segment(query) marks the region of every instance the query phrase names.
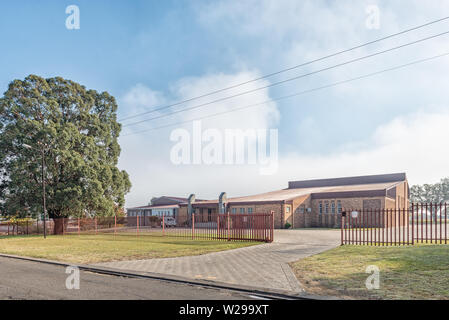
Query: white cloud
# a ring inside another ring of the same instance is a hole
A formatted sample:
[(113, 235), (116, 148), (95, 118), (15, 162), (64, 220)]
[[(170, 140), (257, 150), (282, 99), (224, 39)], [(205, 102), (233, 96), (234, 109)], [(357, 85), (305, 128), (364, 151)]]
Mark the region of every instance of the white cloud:
[[(205, 127), (218, 128), (266, 128), (278, 124), (280, 118), (280, 114), (275, 103), (270, 100), (268, 89), (259, 90), (252, 93), (221, 101), (211, 104), (207, 103), (248, 91), (260, 88), (268, 85), (269, 81), (259, 81), (255, 83), (249, 83), (243, 86), (191, 101), (180, 105), (176, 105), (156, 112), (147, 114), (124, 122), (124, 134), (132, 132), (141, 131), (160, 126), (204, 117), (263, 102), (268, 102), (255, 108), (249, 108), (226, 114), (221, 115), (219, 119), (212, 117), (202, 120)], [(213, 74), (200, 77), (189, 77), (183, 78), (170, 86), (170, 90), (165, 96), (142, 85), (138, 85), (131, 89), (120, 101), (120, 109), (127, 110), (127, 115), (135, 115), (134, 110), (138, 109), (142, 112), (154, 109), (156, 105), (161, 106), (163, 101), (166, 106), (224, 88), (229, 87), (259, 77), (260, 73), (253, 71), (243, 71), (235, 74)], [(142, 120), (150, 120), (135, 125), (128, 125)], [(189, 109), (184, 112), (175, 113), (185, 109)], [(169, 113), (174, 113), (168, 117), (164, 115)], [(153, 120), (148, 119), (158, 117)]]
[(230, 197), (251, 194), (285, 188), (289, 180), (335, 177), (400, 172), (407, 172), (411, 184), (434, 182), (449, 175), (448, 163), (449, 151), (446, 147), (449, 136), (449, 111), (443, 111), (431, 113), (422, 111), (406, 116), (401, 116), (377, 128), (368, 141), (363, 141), (364, 148), (354, 148), (353, 144), (360, 144), (356, 132), (352, 141), (348, 141), (348, 149), (337, 153), (325, 155), (303, 155), (293, 152), (280, 156), (279, 171), (274, 176), (261, 176), (256, 166), (176, 165), (171, 164), (168, 158), (169, 146), (146, 147), (140, 137), (137, 144), (122, 144), (126, 154), (135, 156), (122, 159), (121, 166), (130, 172), (134, 187), (126, 202), (128, 206), (146, 203), (151, 196), (167, 194), (185, 196), (195, 192), (198, 198), (216, 198), (220, 192), (226, 191)]
[(165, 99), (161, 93), (153, 90), (140, 83), (137, 84), (126, 93), (120, 101), (120, 105), (126, 106), (126, 117), (141, 113), (154, 108), (160, 106), (166, 102)]
[[(183, 100), (210, 92), (225, 88), (260, 77), (260, 73), (253, 71), (242, 71), (235, 74), (214, 74), (198, 77), (184, 78), (180, 80), (171, 88), (178, 100)], [(214, 128), (267, 128), (279, 122), (280, 115), (275, 102), (270, 102), (257, 108), (257, 112), (254, 108), (245, 109), (222, 116), (218, 119), (214, 118), (204, 119), (203, 122), (207, 126)], [(263, 89), (247, 94), (192, 110), (175, 117), (180, 120), (185, 119), (191, 119), (208, 115), (219, 113), (265, 101), (270, 101), (270, 97), (268, 89)], [(270, 83), (266, 80), (251, 83), (188, 103), (186, 107), (194, 107), (206, 103), (266, 86)]]
[[(425, 2), (418, 0), (386, 1), (339, 1), (335, 2), (311, 0), (251, 1), (225, 0), (197, 6), (198, 19), (204, 26), (218, 34), (225, 33), (251, 41), (252, 46), (260, 49), (263, 54), (250, 52), (249, 58), (242, 53), (239, 58), (247, 61), (249, 65), (256, 64), (268, 73), (318, 58), (443, 17), (442, 12), (449, 12), (449, 2), (444, 0)], [(445, 58), (434, 62), (373, 78), (360, 83), (337, 87), (328, 92), (329, 100), (343, 95), (355, 101), (360, 94), (360, 87), (364, 89), (364, 94), (379, 97), (382, 103), (376, 104), (376, 108), (391, 108), (388, 102), (397, 99), (397, 92), (404, 92), (400, 99), (413, 101), (413, 96), (426, 90), (435, 99), (447, 100), (447, 93), (444, 86), (445, 73), (441, 70), (449, 70), (449, 59)], [(448, 35), (441, 37), (332, 70), (281, 86), (288, 92), (295, 90), (317, 86), (358, 76), (445, 52), (449, 52)], [(284, 74), (283, 79), (316, 70), (449, 30), (447, 20), (437, 24), (344, 54), (306, 67), (293, 70)], [(366, 16), (365, 7), (376, 3), (380, 7), (381, 25), (380, 30), (368, 30), (365, 25)], [(372, 109), (374, 106), (364, 106)]]
[[(129, 173), (133, 185), (132, 190), (127, 199), (127, 206), (147, 203), (152, 196), (168, 194), (181, 196), (198, 186), (198, 192), (213, 188), (205, 187), (209, 183), (217, 185), (222, 182), (223, 177), (233, 175), (234, 167), (218, 168), (217, 170), (225, 175), (216, 174), (217, 168), (213, 166), (174, 166), (170, 160), (170, 150), (174, 143), (169, 140), (170, 132), (178, 127), (182, 127), (192, 131), (192, 126), (191, 122), (177, 126), (151, 131), (142, 134), (124, 135), (134, 132), (185, 121), (217, 113), (226, 112), (233, 109), (265, 101), (269, 102), (256, 108), (245, 109), (202, 120), (203, 130), (207, 128), (223, 129), (267, 129), (278, 124), (280, 115), (275, 102), (270, 102), (269, 90), (265, 89), (250, 94), (213, 104), (213, 108), (206, 106), (155, 120), (135, 126), (124, 127), (123, 136), (120, 140), (122, 151), (119, 165)], [(236, 74), (212, 74), (201, 77), (191, 77), (181, 79), (170, 87), (170, 93), (156, 100), (162, 100), (169, 104), (175, 101), (180, 101), (209, 92), (257, 78), (260, 74), (254, 71), (243, 71)], [(155, 95), (153, 90), (142, 85), (138, 85), (130, 90), (121, 101), (120, 108), (125, 110), (142, 106), (142, 111), (148, 110), (145, 106), (154, 106)], [(192, 107), (227, 96), (268, 85), (268, 81), (261, 81), (256, 84), (250, 83), (242, 87), (193, 101), (181, 106), (176, 106), (156, 113), (148, 114), (142, 118), (148, 118), (156, 117), (177, 110)], [(130, 123), (143, 119), (139, 118), (126, 121), (123, 124)]]
[[(181, 196), (196, 193), (198, 198), (216, 198), (220, 192), (227, 191), (229, 197), (264, 192), (286, 187), (289, 180), (400, 172), (406, 171), (412, 184), (434, 182), (449, 175), (447, 164), (449, 152), (445, 146), (449, 140), (449, 117), (447, 81), (449, 58), (444, 59), (317, 93), (319, 105), (312, 98), (306, 103), (320, 111), (304, 110), (296, 100), (283, 102), (283, 106), (291, 106), (295, 111), (281, 118), (277, 103), (272, 102), (263, 107), (253, 108), (203, 120), (203, 128), (264, 128), (277, 127), (287, 140), (278, 142), (288, 146), (289, 153), (280, 155), (279, 171), (274, 176), (261, 176), (257, 167), (241, 166), (172, 165), (169, 158), (172, 144), (169, 140), (171, 128), (121, 138), (122, 154), (119, 165), (130, 173), (133, 187), (127, 199), (127, 207), (148, 202), (151, 197), (166, 194)], [(251, 48), (235, 47), (237, 72), (230, 74), (225, 73), (183, 78), (171, 85), (164, 95), (142, 85), (135, 86), (121, 101), (120, 108), (144, 110), (162, 103), (168, 104), (236, 84), (282, 68), (294, 65), (442, 17), (441, 13), (449, 11), (449, 1), (439, 0), (425, 3), (421, 0), (405, 1), (349, 1), (345, 2), (313, 1), (229, 1), (196, 4), (198, 18), (204, 27), (218, 35), (228, 32), (226, 39), (249, 40)], [(282, 86), (287, 94), (342, 80), (448, 51), (447, 36), (399, 51)], [(137, 126), (131, 129), (138, 130), (191, 119), (267, 100), (280, 94), (274, 90), (262, 90), (257, 92)], [(342, 56), (273, 78), (272, 82), (378, 51), (447, 30), (447, 23), (443, 23)], [(361, 123), (351, 136), (340, 139), (339, 146), (324, 154), (313, 150), (326, 150), (339, 132), (332, 126), (336, 114), (344, 126)], [(365, 5), (379, 4), (381, 12), (381, 29), (376, 31), (365, 29)], [(271, 83), (265, 80), (191, 102), (181, 107), (190, 107)], [(304, 154), (295, 148), (302, 140), (306, 140), (312, 151)], [(362, 127), (368, 123), (374, 131)], [(147, 116), (162, 115), (167, 110)], [(181, 126), (191, 130), (191, 123)]]
[[(291, 155), (284, 158), (285, 162), (281, 162), (281, 168), (290, 170), (296, 167), (303, 168), (304, 172), (298, 172), (296, 178), (318, 178), (398, 172), (407, 172), (411, 184), (438, 182), (440, 178), (449, 176), (448, 160), (449, 156), (449, 150), (445, 147), (449, 138), (449, 112), (447, 107), (444, 111), (429, 113), (424, 110), (410, 115), (397, 117), (388, 123), (377, 128), (364, 148), (358, 150), (353, 148), (350, 150), (324, 156), (305, 156)], [(356, 132), (353, 139), (357, 141)]]

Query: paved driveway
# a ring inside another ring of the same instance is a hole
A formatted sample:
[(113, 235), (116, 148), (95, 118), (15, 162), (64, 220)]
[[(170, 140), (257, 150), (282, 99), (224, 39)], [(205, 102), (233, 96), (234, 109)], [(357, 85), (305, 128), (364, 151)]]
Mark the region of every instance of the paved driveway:
[(275, 230), (275, 242), (231, 250), (195, 256), (112, 262), (96, 264), (96, 265), (132, 271), (150, 272), (173, 275), (197, 279), (203, 279), (241, 285), (299, 292), (303, 291), (287, 263), (336, 247), (340, 244), (340, 232), (336, 230), (312, 230)]

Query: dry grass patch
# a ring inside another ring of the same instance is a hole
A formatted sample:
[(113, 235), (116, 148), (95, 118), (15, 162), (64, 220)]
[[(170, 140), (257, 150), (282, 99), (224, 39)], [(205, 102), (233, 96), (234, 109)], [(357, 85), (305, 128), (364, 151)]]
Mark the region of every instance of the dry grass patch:
[(41, 236), (7, 237), (0, 238), (0, 253), (9, 254), (84, 264), (111, 261), (142, 259), (174, 257), (196, 255), (232, 249), (259, 244), (255, 242), (235, 242), (208, 240), (191, 240), (183, 238), (163, 237), (144, 235), (139, 236), (122, 234), (116, 235), (79, 235), (48, 236), (46, 240)]

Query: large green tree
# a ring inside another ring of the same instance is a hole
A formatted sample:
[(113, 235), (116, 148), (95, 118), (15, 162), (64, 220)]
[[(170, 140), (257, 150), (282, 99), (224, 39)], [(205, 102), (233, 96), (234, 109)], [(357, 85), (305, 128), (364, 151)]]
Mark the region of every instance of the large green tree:
[(123, 207), (125, 194), (130, 190), (130, 181), (127, 173), (116, 168), (121, 148), (117, 142), (121, 127), (116, 118), (117, 104), (114, 97), (105, 92), (99, 93), (94, 90), (88, 90), (78, 83), (58, 77), (46, 79), (31, 74), (23, 80), (14, 80), (0, 101), (0, 202), (3, 208), (2, 212), (9, 214), (37, 214), (42, 212), (42, 150), (46, 164), (45, 178), (46, 186), (47, 211), (50, 218), (91, 215), (111, 216), (117, 208)]

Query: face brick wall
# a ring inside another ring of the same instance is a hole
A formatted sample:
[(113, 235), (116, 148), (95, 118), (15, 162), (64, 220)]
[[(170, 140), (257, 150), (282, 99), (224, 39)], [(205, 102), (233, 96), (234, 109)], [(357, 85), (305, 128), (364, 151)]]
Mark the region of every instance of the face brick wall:
[[(294, 228), (327, 227), (332, 228), (339, 228), (341, 224), (341, 215), (338, 209), (338, 203), (340, 203), (342, 210), (357, 210), (369, 208), (387, 208), (391, 209), (398, 208), (406, 208), (409, 206), (408, 195), (408, 188), (407, 181), (396, 185), (396, 199), (392, 199), (388, 197), (371, 197), (349, 198), (323, 199), (313, 199), (310, 195), (299, 197), (285, 203), (259, 203), (255, 202), (251, 204), (227, 204), (227, 211), (232, 214), (234, 209), (234, 213), (238, 214), (242, 212), (239, 210), (243, 207), (245, 215), (249, 213), (249, 208), (254, 213), (269, 213), (274, 210), (274, 217), (275, 229), (284, 228), (286, 221)], [(179, 208), (178, 223), (184, 223), (188, 220), (187, 207), (183, 206)], [(322, 204), (322, 214), (320, 214), (320, 201)], [(195, 213), (200, 213), (199, 208), (195, 208)], [(306, 209), (311, 208), (310, 212)], [(334, 208), (331, 204), (334, 203)]]
[(255, 203), (254, 205), (249, 205), (229, 204), (227, 211), (232, 214), (233, 212), (233, 208), (235, 209), (235, 213), (238, 214), (240, 213), (240, 208), (245, 208), (245, 214), (247, 214), (249, 208), (252, 208), (253, 213), (269, 213), (274, 210), (274, 220), (275, 228), (282, 228), (285, 224), (285, 218), (283, 222), (282, 218), (282, 205), (278, 203), (268, 204), (259, 204)]
[(269, 213), (274, 210), (274, 227), (277, 228), (283, 228), (284, 224), (284, 221), (282, 221), (282, 205), (280, 204), (263, 204), (259, 205), (255, 205), (255, 212), (262, 213)]
[[(248, 213), (248, 208), (252, 208), (254, 213), (269, 213), (274, 210), (275, 229), (284, 228), (286, 222), (288, 222), (295, 228), (323, 227), (334, 228), (339, 228), (341, 225), (341, 215), (338, 211), (338, 200), (341, 204), (342, 210), (351, 210), (349, 209), (359, 210), (364, 208), (364, 203), (371, 208), (376, 204), (383, 208), (390, 206), (394, 209), (396, 201), (385, 197), (365, 198), (320, 199), (312, 200), (310, 196), (294, 199), (291, 203), (281, 204), (240, 205), (236, 204), (232, 205), (228, 205), (229, 212), (232, 213), (232, 208), (236, 209), (235, 213), (240, 213), (240, 208), (245, 208), (245, 213)], [(321, 202), (323, 206), (323, 213), (320, 215), (319, 204)], [(287, 212), (287, 207), (290, 207), (290, 213)], [(311, 212), (307, 212), (307, 208), (311, 208)], [(332, 202), (336, 205), (332, 208)], [(326, 202), (327, 204), (327, 213), (326, 212)]]
[[(312, 227), (322, 227), (335, 228), (340, 226), (341, 214), (338, 214), (338, 200), (340, 200), (343, 209), (345, 205), (349, 205), (353, 203), (356, 204), (356, 199), (351, 199), (352, 201), (345, 202), (341, 199), (321, 199), (319, 200), (312, 200)], [(322, 213), (320, 213), (320, 202), (322, 205)], [(351, 200), (349, 199), (343, 199), (346, 200)]]
[(397, 208), (401, 209), (410, 207), (409, 206), (409, 205), (408, 196), (409, 198), (408, 191), (408, 186), (407, 182), (400, 183), (396, 188), (397, 203), (396, 204)]
[(312, 226), (312, 212), (308, 212), (307, 208), (311, 208), (311, 198), (312, 197), (309, 196), (305, 197), (293, 200), (293, 213), (294, 211), (293, 220), (294, 220), (293, 227), (296, 228), (307, 228)]
[[(324, 199), (320, 199), (312, 200), (312, 212), (311, 227), (320, 227), (339, 228), (341, 225), (341, 213), (338, 213), (338, 200), (341, 204), (342, 210), (359, 210), (364, 209), (364, 204), (372, 208), (374, 204), (380, 205), (380, 209), (385, 207), (386, 197), (375, 197), (371, 198), (370, 197), (366, 198), (358, 198)], [(336, 203), (335, 204), (335, 210), (333, 214), (332, 210), (332, 202)], [(322, 212), (320, 215), (320, 201), (322, 204)], [(326, 211), (326, 206), (327, 208), (327, 214)], [(393, 205), (394, 207), (394, 200)]]
[(179, 209), (178, 214), (176, 218), (177, 224), (180, 225), (184, 225), (187, 221), (187, 206), (181, 206)]

